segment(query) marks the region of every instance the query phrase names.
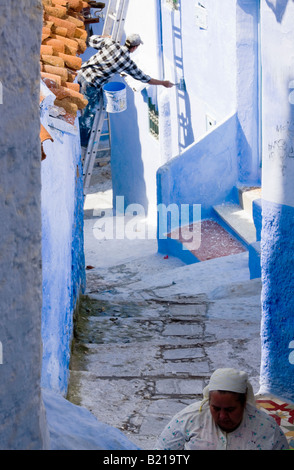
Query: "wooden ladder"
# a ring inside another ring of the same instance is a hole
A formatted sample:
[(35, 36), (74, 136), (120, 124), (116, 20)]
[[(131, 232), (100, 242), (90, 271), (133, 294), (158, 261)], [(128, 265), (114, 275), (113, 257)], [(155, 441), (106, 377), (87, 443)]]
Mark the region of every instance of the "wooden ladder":
[[(108, 127), (109, 143), (110, 141), (110, 128), (109, 117), (104, 105), (103, 95), (101, 92), (98, 108), (96, 112), (86, 152), (83, 163), (84, 193), (85, 193), (90, 184), (90, 182), (98, 150), (104, 122), (107, 121)], [(105, 19), (102, 35), (107, 35), (117, 42), (121, 42), (124, 26), (125, 18), (128, 6), (129, 0), (109, 0), (109, 2)]]

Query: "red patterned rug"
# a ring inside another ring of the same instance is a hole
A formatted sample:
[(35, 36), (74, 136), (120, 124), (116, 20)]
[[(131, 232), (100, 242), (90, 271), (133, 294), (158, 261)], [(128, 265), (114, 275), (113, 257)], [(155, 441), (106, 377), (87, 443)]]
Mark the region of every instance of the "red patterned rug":
[(191, 251), (199, 261), (203, 261), (239, 253), (246, 251), (242, 244), (225, 230), (225, 229), (216, 222), (212, 220), (203, 220), (200, 222), (196, 222), (187, 226), (182, 227), (178, 230), (174, 230), (169, 234), (167, 236), (173, 239), (177, 239)]
[(278, 424), (282, 429), (289, 443), (290, 448), (294, 450), (294, 404), (290, 404), (276, 397), (270, 396), (261, 396), (256, 398), (257, 407), (261, 408), (275, 419)]

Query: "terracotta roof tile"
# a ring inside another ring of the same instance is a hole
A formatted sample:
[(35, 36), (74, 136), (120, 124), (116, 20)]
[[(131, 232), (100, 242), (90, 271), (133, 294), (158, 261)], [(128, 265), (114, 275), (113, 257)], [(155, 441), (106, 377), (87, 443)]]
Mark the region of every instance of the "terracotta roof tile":
[(53, 141), (53, 139), (52, 137), (42, 124), (41, 123), (40, 131), (41, 149), (41, 160), (44, 160), (46, 157), (45, 150), (44, 152), (43, 146), (43, 142), (47, 140), (49, 140)]

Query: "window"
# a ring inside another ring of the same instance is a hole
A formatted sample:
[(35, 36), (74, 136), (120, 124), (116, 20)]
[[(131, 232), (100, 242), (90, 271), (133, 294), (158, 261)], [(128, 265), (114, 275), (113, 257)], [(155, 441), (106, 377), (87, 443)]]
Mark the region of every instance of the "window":
[(159, 115), (157, 106), (153, 104), (151, 99), (149, 96), (148, 100), (148, 104), (149, 122), (149, 131), (154, 138), (158, 140), (159, 138)]
[(179, 0), (166, 0), (166, 4), (171, 8), (174, 10), (178, 10), (179, 8)]

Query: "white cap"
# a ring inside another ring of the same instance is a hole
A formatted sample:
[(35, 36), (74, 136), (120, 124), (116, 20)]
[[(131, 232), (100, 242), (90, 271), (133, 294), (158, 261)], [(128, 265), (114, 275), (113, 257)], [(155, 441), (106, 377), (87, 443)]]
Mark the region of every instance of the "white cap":
[(143, 42), (140, 37), (139, 34), (131, 34), (127, 36), (125, 44), (128, 47), (134, 47), (139, 45), (144, 43)]

